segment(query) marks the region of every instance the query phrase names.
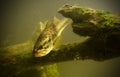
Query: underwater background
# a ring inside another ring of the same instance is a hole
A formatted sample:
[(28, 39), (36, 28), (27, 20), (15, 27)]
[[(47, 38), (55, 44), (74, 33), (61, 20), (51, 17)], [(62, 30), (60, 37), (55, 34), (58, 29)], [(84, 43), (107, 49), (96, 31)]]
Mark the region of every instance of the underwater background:
[[(119, 6), (120, 2), (119, 0), (1, 0), (0, 5), (1, 9), (0, 10), (1, 14), (0, 15), (1, 20), (0, 23), (0, 47), (2, 47), (19, 43), (27, 41), (33, 35), (31, 35), (36, 26), (38, 26), (40, 21), (43, 21), (51, 19), (54, 16), (62, 17), (61, 15), (57, 13), (57, 10), (62, 6), (66, 4), (77, 5), (85, 7), (89, 7), (94, 9), (103, 10), (119, 14), (120, 12)], [(116, 58), (116, 59), (109, 60), (101, 62), (97, 62), (92, 60), (77, 61), (73, 61), (58, 63), (58, 68), (60, 75), (60, 77), (114, 77), (118, 76), (120, 69), (120, 58)], [(85, 37), (81, 37), (73, 33), (72, 30), (71, 26), (69, 26), (63, 31), (62, 36), (62, 43), (67, 43), (77, 41), (81, 39), (82, 41), (84, 38)], [(3, 41), (6, 40), (8, 41)]]

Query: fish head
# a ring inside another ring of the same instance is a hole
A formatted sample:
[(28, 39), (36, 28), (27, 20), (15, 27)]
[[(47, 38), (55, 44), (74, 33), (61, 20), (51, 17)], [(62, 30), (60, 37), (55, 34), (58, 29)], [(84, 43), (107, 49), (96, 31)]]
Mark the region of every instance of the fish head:
[(47, 55), (53, 48), (53, 47), (54, 46), (50, 45), (46, 48), (42, 47), (44, 48), (37, 48), (39, 49), (35, 48), (34, 51), (33, 55), (36, 57), (42, 57)]
[(53, 48), (53, 44), (52, 40), (48, 41), (48, 39), (44, 40), (42, 42), (40, 41), (35, 45), (33, 55), (36, 57), (42, 57), (47, 55)]

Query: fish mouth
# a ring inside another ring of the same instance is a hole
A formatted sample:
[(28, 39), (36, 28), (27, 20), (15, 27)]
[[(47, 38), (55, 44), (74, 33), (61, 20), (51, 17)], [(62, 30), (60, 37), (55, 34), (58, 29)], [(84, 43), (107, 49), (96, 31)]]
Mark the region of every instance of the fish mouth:
[(36, 52), (32, 55), (34, 55), (34, 57), (42, 57), (48, 55), (44, 52)]
[(42, 57), (46, 55), (43, 53), (34, 53), (34, 55), (33, 53), (34, 57)]
[(37, 50), (37, 51), (33, 53), (34, 57), (42, 57), (47, 55), (50, 51), (51, 50), (47, 50), (43, 49), (41, 50)]

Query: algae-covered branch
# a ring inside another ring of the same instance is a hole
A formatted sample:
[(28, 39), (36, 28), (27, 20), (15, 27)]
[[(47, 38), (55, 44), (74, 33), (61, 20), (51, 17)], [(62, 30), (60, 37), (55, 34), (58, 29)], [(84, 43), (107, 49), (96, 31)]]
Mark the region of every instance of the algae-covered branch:
[[(91, 37), (87, 40), (90, 40), (85, 42), (86, 46), (90, 46), (85, 48), (84, 52), (85, 52), (87, 57), (91, 55), (92, 56), (94, 55), (94, 58), (96, 58), (96, 60), (99, 55), (99, 58), (103, 59), (103, 60), (108, 58), (109, 56), (109, 58), (118, 57), (120, 54), (120, 46), (119, 48), (120, 44), (120, 16), (116, 14), (114, 14), (104, 11), (100, 10), (96, 10), (89, 8), (82, 7), (78, 6), (65, 5), (65, 6), (59, 9), (59, 13), (60, 13), (64, 16), (73, 20), (72, 29), (73, 27), (73, 32), (81, 36), (87, 36)], [(88, 55), (87, 56), (87, 52), (88, 50), (90, 54)], [(82, 49), (85, 47), (83, 47), (81, 47), (83, 48), (79, 48)], [(82, 44), (83, 46), (85, 45), (83, 44)], [(94, 54), (91, 54), (93, 53), (94, 51)]]

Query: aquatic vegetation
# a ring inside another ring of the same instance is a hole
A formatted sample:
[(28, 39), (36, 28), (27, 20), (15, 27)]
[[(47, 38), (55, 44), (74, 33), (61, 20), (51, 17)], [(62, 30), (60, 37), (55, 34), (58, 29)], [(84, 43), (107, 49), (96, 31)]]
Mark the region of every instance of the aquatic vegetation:
[(118, 32), (119, 34), (120, 30), (120, 16), (118, 15), (112, 14), (108, 12), (101, 10), (96, 10), (89, 8), (82, 7), (78, 6), (65, 5), (64, 7), (60, 8), (58, 12), (62, 14), (64, 16), (68, 18), (71, 18), (73, 20), (73, 24), (72, 25), (74, 33), (78, 34), (79, 35), (86, 36), (90, 36), (94, 37), (98, 35), (99, 35), (103, 36), (104, 34), (107, 35), (109, 34), (107, 33), (111, 34), (115, 32)]
[[(84, 53), (91, 53), (95, 50), (94, 55), (97, 55), (94, 59), (96, 58), (96, 60), (98, 56), (102, 59), (103, 57), (103, 60), (107, 58), (111, 58), (113, 57), (113, 53), (116, 54), (116, 58), (118, 56), (120, 48), (119, 49), (120, 41), (120, 16), (118, 15), (113, 14), (102, 10), (95, 10), (91, 8), (88, 8), (77, 6), (66, 5), (61, 8), (60, 8), (58, 12), (62, 14), (64, 16), (68, 18), (71, 18), (73, 20), (72, 29), (73, 27), (73, 32), (81, 36), (88, 36), (90, 37), (87, 41), (82, 44), (84, 46), (84, 44), (91, 46), (91, 48), (89, 47), (81, 47), (80, 50), (81, 49), (85, 48), (89, 50), (83, 50), (87, 52)], [(78, 46), (80, 47), (82, 45)], [(75, 48), (78, 49), (80, 49), (79, 48)], [(109, 56), (108, 54), (109, 52)], [(104, 53), (101, 53), (102, 52)], [(114, 56), (115, 58), (115, 55)]]

